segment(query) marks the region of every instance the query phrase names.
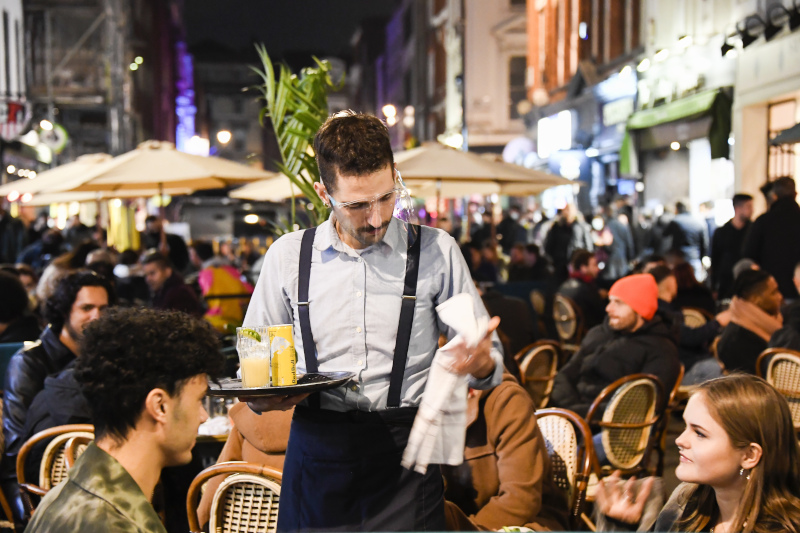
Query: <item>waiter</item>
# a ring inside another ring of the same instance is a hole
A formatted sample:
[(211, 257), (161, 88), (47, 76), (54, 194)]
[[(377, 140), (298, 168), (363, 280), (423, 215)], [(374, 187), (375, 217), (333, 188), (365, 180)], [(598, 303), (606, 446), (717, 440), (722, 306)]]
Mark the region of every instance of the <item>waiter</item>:
[[(437, 319), (435, 307), (458, 293), (467, 292), (473, 296), (476, 316), (487, 316), (456, 243), (445, 231), (408, 224), (392, 216), (397, 202), (406, 193), (395, 167), (387, 127), (376, 117), (346, 111), (330, 117), (315, 135), (314, 146), (322, 180), (313, 187), (332, 212), (330, 218), (315, 229), (283, 235), (270, 248), (244, 322), (245, 326), (293, 324), (299, 372), (353, 371), (356, 375), (348, 385), (312, 396), (267, 397), (249, 402), (255, 412), (289, 408), (301, 402), (295, 409), (284, 468), (278, 524), (279, 531), (316, 530), (376, 531), (444, 530), (443, 487), (439, 466), (431, 466), (423, 476), (399, 465), (425, 387), (441, 330), (450, 339), (456, 334)], [(485, 338), (451, 370), (469, 377), (470, 388), (488, 389), (502, 380), (502, 355), (494, 318)]]

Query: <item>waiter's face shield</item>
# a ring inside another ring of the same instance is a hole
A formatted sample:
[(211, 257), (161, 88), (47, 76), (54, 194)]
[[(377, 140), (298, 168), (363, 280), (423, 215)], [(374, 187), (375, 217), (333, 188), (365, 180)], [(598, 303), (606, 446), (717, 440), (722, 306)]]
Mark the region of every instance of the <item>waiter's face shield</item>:
[[(339, 229), (355, 240), (362, 247), (366, 247), (381, 241), (384, 237), (392, 217), (397, 218), (405, 222), (412, 221), (414, 215), (413, 204), (410, 194), (403, 181), (399, 171), (393, 168), (391, 187), (371, 196), (341, 202), (341, 196), (338, 200), (326, 190), (326, 195), (335, 214)], [(342, 190), (338, 190), (336, 195), (344, 194)]]

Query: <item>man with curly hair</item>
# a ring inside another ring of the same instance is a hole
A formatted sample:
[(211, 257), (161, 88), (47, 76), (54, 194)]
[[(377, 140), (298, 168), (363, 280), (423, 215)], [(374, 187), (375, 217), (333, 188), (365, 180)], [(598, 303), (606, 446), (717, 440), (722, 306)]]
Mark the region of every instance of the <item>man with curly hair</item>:
[(150, 501), (164, 467), (189, 464), (199, 425), (209, 417), (201, 403), (207, 392), (209, 378), (215, 379), (223, 372), (224, 360), (220, 353), (217, 335), (208, 325), (179, 312), (119, 308), (112, 310), (86, 328), (74, 374), (91, 408), (95, 431), (95, 440), (77, 460), (66, 481), (55, 487), (44, 497), (25, 532), (31, 533), (44, 532), (166, 532)]
[(24, 515), (18, 492), (15, 467), (17, 454), (23, 443), (21, 439), (29, 408), (36, 394), (42, 390), (47, 376), (60, 372), (80, 354), (80, 344), (85, 326), (100, 317), (108, 306), (115, 304), (115, 294), (112, 286), (108, 280), (90, 271), (80, 271), (69, 275), (60, 281), (55, 292), (45, 303), (44, 315), (49, 324), (36, 343), (21, 350), (11, 358), (6, 371), (3, 392), (3, 429), (5, 440), (5, 449), (0, 472), (3, 491), (20, 519)]

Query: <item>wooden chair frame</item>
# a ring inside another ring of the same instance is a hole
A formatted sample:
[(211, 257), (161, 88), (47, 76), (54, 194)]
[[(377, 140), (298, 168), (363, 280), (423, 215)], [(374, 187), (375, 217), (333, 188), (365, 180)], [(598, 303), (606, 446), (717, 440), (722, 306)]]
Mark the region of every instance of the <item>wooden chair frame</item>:
[(269, 466), (250, 463), (243, 461), (231, 461), (217, 464), (205, 469), (197, 475), (191, 484), (188, 492), (186, 507), (190, 533), (202, 533), (197, 512), (202, 486), (210, 479), (219, 475), (230, 474), (247, 474), (262, 477), (279, 485), (282, 480), (282, 472)]
[[(660, 436), (658, 430), (666, 405), (663, 385), (657, 377), (651, 374), (638, 373), (623, 377), (610, 384), (601, 391), (590, 406), (586, 419), (590, 429), (595, 426), (599, 427), (602, 431), (614, 429), (644, 430), (650, 428), (642, 457), (638, 465), (631, 468), (619, 468), (612, 466), (615, 470), (619, 469), (628, 474), (647, 471), (650, 455)], [(615, 395), (639, 380), (648, 380), (652, 382), (655, 389), (656, 396), (654, 400), (653, 411), (649, 418), (641, 422), (633, 423), (623, 423), (598, 420), (594, 420), (598, 415), (603, 416), (607, 408), (606, 402), (612, 400)], [(603, 472), (595, 455), (593, 459), (597, 476), (601, 477)]]
[[(514, 358), (519, 363), (519, 367), (522, 385), (528, 392), (536, 404), (538, 410), (547, 406), (553, 387), (554, 379), (557, 373), (560, 359), (561, 351), (557, 344), (549, 341), (540, 341), (529, 345), (516, 354)], [(536, 358), (547, 351), (552, 351), (552, 359), (550, 363), (548, 373), (542, 376), (528, 376), (528, 370), (536, 359)], [(529, 385), (539, 384), (544, 383), (544, 389), (539, 399), (537, 396)]]
[[(775, 388), (789, 403), (796, 432), (800, 432), (800, 418), (796, 417), (793, 407), (797, 406), (800, 402), (800, 389), (795, 390), (777, 386), (773, 372), (776, 363), (783, 361), (788, 361), (796, 364), (800, 367), (800, 352), (786, 348), (769, 348), (761, 353), (756, 361), (756, 372), (758, 376), (763, 378)], [(765, 360), (771, 357), (767, 369), (766, 376), (764, 376), (762, 370)]]
[[(575, 452), (576, 461), (574, 479), (569, 480), (572, 490), (572, 498), (568, 502), (570, 513), (571, 528), (575, 530), (580, 525), (583, 514), (583, 506), (585, 502), (588, 481), (592, 471), (594, 452), (591, 432), (588, 424), (582, 417), (570, 410), (558, 408), (548, 408), (535, 411), (541, 429), (541, 420), (549, 416), (556, 416), (568, 420), (575, 431), (577, 448)], [(546, 439), (547, 435), (542, 432), (542, 436)]]
[(65, 438), (58, 440), (66, 447), (70, 438), (77, 437), (84, 437), (89, 433), (93, 439), (94, 431), (94, 426), (90, 424), (74, 424), (58, 426), (44, 430), (34, 435), (23, 444), (17, 456), (16, 468), (17, 478), (24, 507), (27, 515), (31, 517), (36, 507), (31, 499), (31, 495), (42, 497), (49, 491), (50, 487), (43, 487), (41, 481), (41, 475), (49, 475), (52, 463), (56, 459), (59, 448), (51, 442), (43, 455), (40, 467), (40, 484), (29, 483), (25, 478), (25, 465), (27, 458), (34, 446), (46, 439)]
[(674, 410), (678, 409), (678, 405), (681, 400), (679, 393), (681, 390), (681, 383), (685, 374), (685, 367), (681, 362), (677, 380), (670, 393), (665, 406), (658, 429), (659, 434), (656, 448), (657, 456), (657, 463), (655, 473), (658, 476), (663, 476), (664, 463), (666, 448), (666, 437), (671, 415)]

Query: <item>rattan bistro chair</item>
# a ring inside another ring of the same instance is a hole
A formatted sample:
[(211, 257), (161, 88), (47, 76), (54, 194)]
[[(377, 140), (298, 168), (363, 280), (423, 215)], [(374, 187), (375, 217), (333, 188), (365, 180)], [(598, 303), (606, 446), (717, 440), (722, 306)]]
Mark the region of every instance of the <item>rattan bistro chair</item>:
[(684, 323), (688, 328), (697, 328), (702, 326), (715, 317), (703, 309), (689, 307), (685, 307), (681, 309)]
[[(662, 384), (656, 376), (645, 374), (634, 374), (619, 379), (602, 390), (589, 409), (586, 419), (590, 427), (599, 427), (602, 434), (601, 440), (612, 470), (620, 469), (625, 473), (639, 472), (647, 469), (650, 453), (660, 437), (659, 426), (666, 403)], [(603, 475), (598, 465), (597, 470), (599, 475)]]
[[(800, 352), (784, 348), (770, 348), (761, 353), (756, 362), (756, 370), (758, 375), (762, 377), (784, 396), (789, 406), (796, 432), (800, 432)], [(766, 371), (766, 376), (762, 376), (762, 369), (768, 358), (769, 360)]]
[(522, 380), (522, 384), (531, 397), (537, 409), (545, 408), (552, 392), (554, 379), (556, 375), (559, 361), (560, 348), (551, 342), (541, 341), (523, 348), (514, 358), (519, 362), (520, 373)]
[(585, 500), (587, 485), (592, 466), (593, 448), (591, 433), (585, 420), (572, 411), (558, 408), (549, 408), (536, 411), (538, 425), (544, 440), (551, 463), (553, 476), (556, 483), (567, 494), (572, 529), (576, 529), (581, 521), (583, 504)]
[(584, 325), (580, 308), (576, 305), (574, 301), (564, 295), (556, 294), (553, 303), (553, 316), (558, 336), (565, 350), (577, 351), (582, 338)]
[(268, 466), (239, 461), (217, 463), (196, 476), (189, 489), (187, 497), (187, 514), (191, 533), (198, 533), (202, 532), (197, 513), (197, 508), (202, 487), (210, 479), (221, 474), (229, 474), (216, 490), (211, 504), (208, 531), (212, 533), (272, 533), (276, 532), (282, 473)]
[[(36, 506), (31, 496), (42, 497), (52, 488), (65, 479), (68, 469), (65, 456), (67, 448), (71, 446), (72, 440), (77, 439), (86, 444), (94, 439), (94, 426), (90, 424), (74, 424), (53, 427), (35, 434), (23, 444), (17, 456), (16, 469), (19, 486), (25, 510), (30, 518)], [(25, 467), (28, 456), (36, 445), (49, 440), (42, 457), (39, 472), (38, 485), (28, 482), (25, 476)], [(70, 454), (75, 454), (81, 451), (78, 447), (72, 446)]]

